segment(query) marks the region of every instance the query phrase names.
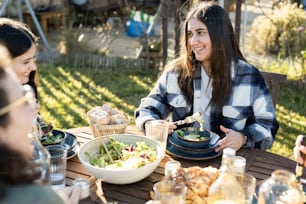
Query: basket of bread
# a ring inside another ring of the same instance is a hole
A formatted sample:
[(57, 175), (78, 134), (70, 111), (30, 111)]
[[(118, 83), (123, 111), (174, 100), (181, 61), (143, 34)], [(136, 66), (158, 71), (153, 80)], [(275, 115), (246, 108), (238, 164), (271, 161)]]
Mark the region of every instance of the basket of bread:
[(94, 137), (96, 137), (106, 135), (124, 133), (126, 129), (130, 122), (130, 118), (129, 118), (128, 114), (122, 112), (117, 109), (113, 108), (106, 104), (101, 105), (103, 106), (97, 106), (88, 111), (87, 114), (88, 121), (93, 133)]

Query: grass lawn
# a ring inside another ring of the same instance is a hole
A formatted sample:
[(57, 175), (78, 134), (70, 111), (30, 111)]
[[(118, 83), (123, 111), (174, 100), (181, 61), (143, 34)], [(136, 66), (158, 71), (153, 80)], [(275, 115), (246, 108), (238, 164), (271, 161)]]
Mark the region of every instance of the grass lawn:
[[(84, 126), (88, 125), (86, 114), (92, 107), (106, 103), (130, 115), (131, 119), (131, 124), (134, 124), (133, 112), (140, 102), (141, 98), (146, 96), (154, 85), (156, 81), (158, 73), (156, 69), (120, 69), (116, 68), (110, 69), (95, 69), (60, 67), (47, 64), (39, 64), (40, 85), (39, 89), (41, 112), (44, 120), (52, 123), (56, 129), (64, 129)], [(287, 157), (292, 159), (293, 155), (292, 151), (296, 136), (299, 134), (306, 133), (306, 90), (301, 91), (289, 85), (283, 85), (278, 99), (278, 103), (276, 107), (277, 116), (280, 126), (275, 143), (270, 151)]]

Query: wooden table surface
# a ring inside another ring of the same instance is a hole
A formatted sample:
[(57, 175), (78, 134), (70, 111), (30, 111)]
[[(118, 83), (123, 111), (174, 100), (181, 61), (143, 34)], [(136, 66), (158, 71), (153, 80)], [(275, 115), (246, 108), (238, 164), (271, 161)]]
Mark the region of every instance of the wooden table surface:
[[(174, 159), (180, 161), (183, 168), (197, 165), (203, 167), (209, 166), (210, 165), (219, 168), (221, 160), (221, 156), (210, 160), (199, 161), (186, 160), (173, 157), (166, 155), (155, 171), (148, 177), (134, 184), (122, 185), (117, 185), (102, 183), (102, 188), (107, 201), (111, 201), (115, 200), (121, 203), (143, 204), (148, 200), (150, 200), (150, 192), (152, 189), (154, 183), (161, 180), (164, 175), (164, 163), (169, 160)], [(278, 155), (257, 149), (243, 148), (237, 152), (237, 155), (245, 157), (247, 161), (246, 167), (246, 171), (256, 177), (257, 181), (258, 182), (269, 177), (274, 170), (279, 169), (285, 169), (294, 173), (296, 164), (294, 161)], [(70, 185), (75, 178), (83, 178), (87, 179), (91, 176), (85, 168), (80, 163), (77, 156), (76, 156), (68, 160), (67, 165), (66, 180), (66, 184)], [(75, 135), (79, 143), (82, 144), (94, 138), (91, 129), (88, 127), (83, 127), (79, 128), (67, 129), (66, 131)], [(128, 126), (126, 132), (128, 134), (144, 135), (136, 126)], [(102, 203), (98, 200), (86, 199), (83, 203)], [(306, 170), (304, 170), (303, 176), (306, 176)]]

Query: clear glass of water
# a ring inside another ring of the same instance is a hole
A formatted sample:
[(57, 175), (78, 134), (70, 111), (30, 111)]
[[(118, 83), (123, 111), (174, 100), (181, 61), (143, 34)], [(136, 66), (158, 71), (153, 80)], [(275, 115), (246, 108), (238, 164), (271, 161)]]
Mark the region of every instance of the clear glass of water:
[(57, 189), (64, 188), (66, 183), (65, 180), (66, 175), (67, 157), (67, 149), (61, 145), (51, 145), (46, 147), (50, 154), (51, 159), (50, 166), (50, 170), (51, 184), (53, 189)]
[(145, 123), (145, 135), (161, 143), (164, 149), (166, 149), (167, 140), (168, 134), (168, 122), (164, 120), (152, 120)]

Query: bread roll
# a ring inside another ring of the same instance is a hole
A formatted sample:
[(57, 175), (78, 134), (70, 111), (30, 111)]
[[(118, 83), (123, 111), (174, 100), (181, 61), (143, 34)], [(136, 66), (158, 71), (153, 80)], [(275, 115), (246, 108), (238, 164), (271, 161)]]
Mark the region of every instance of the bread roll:
[(113, 108), (110, 106), (106, 104), (103, 104), (102, 107), (102, 109), (111, 115), (115, 115), (121, 113), (120, 111), (114, 108)]
[(103, 110), (101, 106), (97, 106), (92, 109), (87, 113), (90, 123), (97, 124), (106, 125), (110, 123), (110, 116), (107, 112)]
[(128, 122), (128, 119), (125, 114), (120, 113), (120, 114), (111, 115), (110, 118), (110, 124), (123, 124)]

